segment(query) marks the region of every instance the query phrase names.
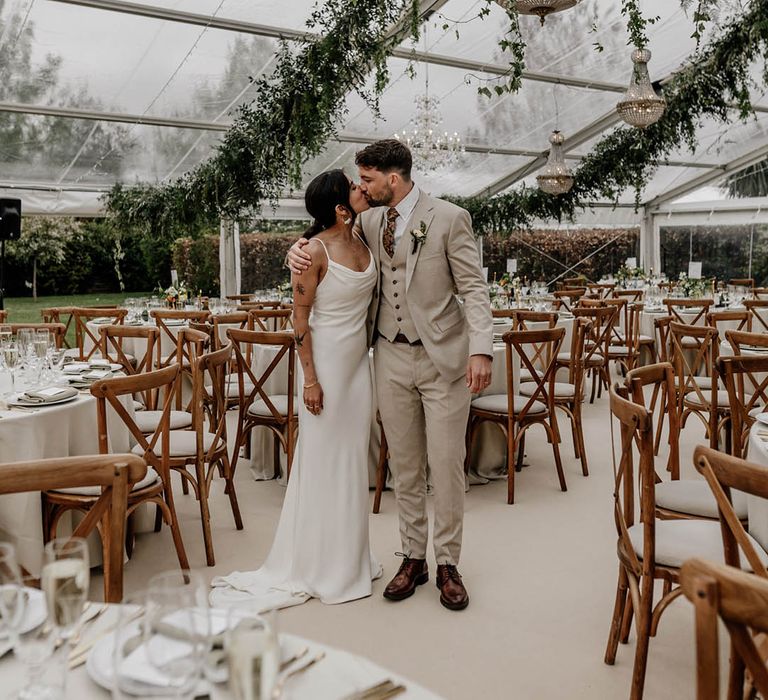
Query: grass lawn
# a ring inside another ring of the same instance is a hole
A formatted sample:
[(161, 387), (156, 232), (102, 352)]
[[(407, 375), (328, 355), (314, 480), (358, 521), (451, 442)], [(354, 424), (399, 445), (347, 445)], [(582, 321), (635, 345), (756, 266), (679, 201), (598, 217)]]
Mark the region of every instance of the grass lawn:
[[(40, 310), (47, 307), (68, 306), (94, 306), (112, 304), (119, 304), (125, 299), (130, 297), (151, 296), (149, 292), (126, 292), (124, 293), (104, 293), (63, 296), (42, 296), (35, 299), (28, 297), (5, 298), (5, 308), (8, 312), (8, 322), (17, 323), (42, 322)], [(70, 344), (74, 339), (74, 330), (70, 327)]]

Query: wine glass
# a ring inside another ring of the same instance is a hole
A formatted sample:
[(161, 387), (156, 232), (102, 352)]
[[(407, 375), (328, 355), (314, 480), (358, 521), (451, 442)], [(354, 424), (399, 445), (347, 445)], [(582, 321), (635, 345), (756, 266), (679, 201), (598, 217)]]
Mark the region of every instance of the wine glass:
[(0, 324), (0, 348), (1, 348), (11, 343), (12, 339), (12, 326), (5, 324)]
[(175, 570), (153, 576), (148, 583), (145, 612), (144, 645), (147, 659), (152, 669), (167, 680), (169, 693), (176, 698), (191, 698), (202, 676), (202, 671), (210, 649), (210, 621), (207, 600), (207, 586), (200, 575), (181, 570)]
[(45, 545), (45, 563), (42, 570), (41, 583), (45, 594), (51, 621), (57, 629), (59, 636), (66, 640), (70, 639), (74, 633), (83, 611), (89, 588), (90, 571), (87, 543), (83, 538), (55, 538)]

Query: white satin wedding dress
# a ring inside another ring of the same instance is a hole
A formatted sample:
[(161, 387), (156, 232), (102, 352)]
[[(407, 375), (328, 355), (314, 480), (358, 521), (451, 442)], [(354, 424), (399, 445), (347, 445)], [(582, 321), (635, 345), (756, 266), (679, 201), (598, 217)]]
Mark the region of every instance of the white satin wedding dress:
[[(324, 409), (318, 417), (310, 414), (302, 402), (298, 402), (300, 427), (295, 456), (279, 522), (270, 553), (260, 570), (234, 573), (213, 579), (211, 598), (212, 605), (224, 606), (246, 601), (266, 610), (301, 604), (312, 597), (328, 604), (342, 603), (368, 596), (372, 591), (372, 580), (382, 575), (382, 569), (370, 551), (368, 517), (368, 457), (372, 396), (365, 323), (367, 311), (378, 273), (372, 257), (366, 270), (359, 273), (331, 260), (326, 248), (328, 259), (327, 273), (318, 285), (310, 319), (314, 363), (323, 391)], [(299, 388), (304, 383), (299, 362)]]

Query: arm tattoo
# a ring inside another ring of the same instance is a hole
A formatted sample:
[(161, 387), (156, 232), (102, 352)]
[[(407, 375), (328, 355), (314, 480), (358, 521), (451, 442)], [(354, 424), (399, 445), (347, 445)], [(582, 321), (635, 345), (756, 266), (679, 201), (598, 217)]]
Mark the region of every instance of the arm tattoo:
[(294, 336), (296, 344), (299, 348), (303, 346), (303, 341), (306, 335), (306, 331), (305, 333), (298, 334), (300, 333), (295, 333), (295, 336)]
[(296, 288), (297, 293), (300, 295), (305, 295), (306, 293), (305, 288), (302, 283), (297, 283)]

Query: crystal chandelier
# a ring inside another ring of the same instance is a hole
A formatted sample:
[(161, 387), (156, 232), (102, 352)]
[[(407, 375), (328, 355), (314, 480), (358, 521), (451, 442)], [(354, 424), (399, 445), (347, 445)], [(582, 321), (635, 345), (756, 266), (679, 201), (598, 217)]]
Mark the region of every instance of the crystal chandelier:
[(660, 119), (666, 108), (666, 100), (655, 92), (651, 83), (648, 71), (648, 63), (651, 57), (651, 52), (645, 49), (635, 49), (631, 56), (634, 65), (629, 87), (622, 101), (617, 104), (616, 109), (621, 119), (629, 125), (642, 128), (652, 125)]
[[(544, 24), (546, 16), (558, 12), (571, 8), (578, 4), (579, 0), (514, 0), (518, 13), (528, 15), (535, 15), (539, 17), (542, 25)], [(510, 0), (495, 0), (504, 8), (508, 7)]]
[(415, 98), (416, 111), (414, 116), (411, 120), (411, 130), (393, 134), (395, 138), (407, 145), (413, 154), (414, 164), (419, 171), (432, 171), (455, 164), (465, 149), (456, 131), (451, 135), (446, 131), (440, 132), (440, 127), (443, 121), (439, 111), (439, 98), (430, 97), (428, 92)]
[(565, 137), (558, 131), (554, 130), (549, 138), (551, 147), (546, 166), (541, 174), (536, 177), (540, 189), (548, 194), (557, 195), (567, 193), (573, 186), (574, 178), (571, 171), (565, 163), (562, 146)]
[[(439, 110), (440, 100), (429, 95), (429, 65), (425, 64), (425, 92), (415, 98), (416, 111), (410, 121), (410, 130), (394, 134), (395, 138), (404, 143), (411, 150), (415, 167), (422, 172), (433, 171), (456, 164), (465, 149), (457, 133), (450, 134), (446, 131), (440, 131), (443, 120)], [(427, 50), (427, 26), (424, 28), (424, 49)]]

